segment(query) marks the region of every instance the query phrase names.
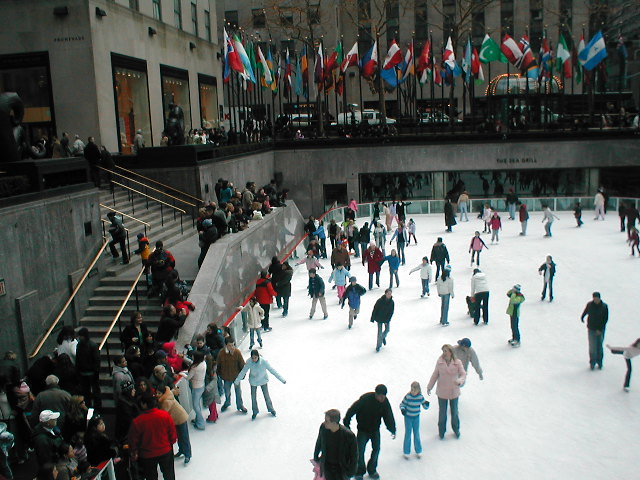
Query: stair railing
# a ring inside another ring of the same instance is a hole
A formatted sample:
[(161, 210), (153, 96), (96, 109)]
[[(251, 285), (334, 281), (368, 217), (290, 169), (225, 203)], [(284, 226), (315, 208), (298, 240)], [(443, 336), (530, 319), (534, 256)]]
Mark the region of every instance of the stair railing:
[(204, 203), (204, 200), (189, 194), (173, 187), (169, 186), (149, 177), (143, 175), (139, 173), (125, 168), (117, 165), (116, 164), (115, 168), (122, 170), (128, 173), (132, 174), (163, 187), (184, 196), (201, 203)]
[[(115, 181), (112, 181), (113, 184), (121, 187), (131, 192), (136, 193), (145, 197), (149, 200), (155, 201), (160, 204), (161, 222), (161, 226), (164, 226), (164, 216), (163, 205), (173, 209), (174, 217), (174, 221), (176, 218), (176, 212), (180, 213), (181, 234), (184, 234), (183, 217), (187, 212), (180, 208), (174, 206), (168, 203), (137, 190)], [(132, 213), (135, 214), (134, 206), (133, 197), (131, 197), (131, 201)], [(192, 218), (193, 224), (195, 228), (195, 218)]]
[(103, 243), (99, 250), (85, 271), (83, 275), (76, 285), (73, 291), (61, 310), (34, 349), (28, 357), (30, 359), (36, 358), (42, 348), (69, 307), (91, 271), (108, 245), (108, 242), (105, 238)]
[[(144, 225), (144, 227), (145, 237), (147, 234), (147, 226), (151, 231), (151, 224), (138, 219), (132, 216), (120, 211), (108, 206), (101, 203), (100, 202), (99, 206), (109, 210), (124, 217), (126, 217)], [(101, 221), (105, 222), (105, 219)], [(106, 239), (106, 235), (102, 235), (105, 236)]]
[(111, 322), (108, 329), (98, 347), (100, 352), (106, 344), (106, 346), (108, 365), (112, 365), (109, 346), (108, 339), (117, 323), (120, 337), (122, 335), (122, 327), (120, 317), (132, 295), (135, 294), (136, 304), (136, 310), (139, 310), (139, 298), (137, 288), (140, 280), (145, 271), (145, 267), (142, 267), (128, 291), (115, 316)]
[[(128, 253), (127, 258), (131, 259), (130, 238), (129, 234), (129, 230), (125, 226), (126, 237), (127, 255)], [(107, 225), (110, 225), (111, 223), (110, 221), (103, 219), (101, 219), (102, 224), (103, 236), (105, 238), (107, 238), (106, 231), (107, 233)], [(145, 232), (146, 234), (146, 230), (145, 228)]]

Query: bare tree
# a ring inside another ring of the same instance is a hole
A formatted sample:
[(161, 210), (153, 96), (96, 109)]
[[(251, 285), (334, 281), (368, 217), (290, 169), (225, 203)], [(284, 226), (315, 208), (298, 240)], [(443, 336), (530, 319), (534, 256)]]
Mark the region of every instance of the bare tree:
[(451, 36), (454, 50), (462, 43), (465, 36), (469, 35), (474, 26), (476, 15), (483, 12), (489, 6), (498, 2), (498, 0), (430, 0), (430, 5), (443, 17), (443, 25), (432, 25), (443, 32), (444, 37)]

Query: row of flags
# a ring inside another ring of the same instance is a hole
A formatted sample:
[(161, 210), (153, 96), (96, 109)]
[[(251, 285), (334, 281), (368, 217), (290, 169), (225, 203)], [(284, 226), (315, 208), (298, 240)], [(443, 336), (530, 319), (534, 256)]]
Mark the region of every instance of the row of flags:
[[(460, 64), (457, 59), (450, 36), (441, 55), (441, 63), (436, 62), (431, 40), (427, 41), (418, 57), (414, 59), (414, 46), (412, 41), (404, 53), (397, 42), (393, 40), (379, 68), (377, 40), (361, 58), (357, 42), (344, 56), (342, 42), (338, 43), (331, 55), (326, 57), (321, 43), (315, 52), (313, 79), (319, 91), (335, 88), (337, 93), (343, 94), (345, 72), (351, 67), (358, 67), (362, 77), (371, 81), (379, 71), (381, 76), (390, 87), (395, 88), (412, 76), (416, 76), (421, 85), (429, 81), (436, 85), (451, 84), (455, 77), (461, 77), (468, 85), (474, 80), (479, 83), (484, 81), (483, 65), (496, 61), (512, 65), (524, 76), (541, 81), (550, 81), (554, 70), (565, 79), (575, 76), (579, 84), (582, 77), (582, 69), (592, 71), (608, 56), (603, 33), (599, 32), (586, 44), (584, 34), (573, 48), (569, 47), (565, 37), (561, 34), (554, 52), (545, 32), (538, 57), (534, 55), (527, 34), (518, 42), (507, 33), (499, 44), (486, 34), (479, 51), (467, 39)], [(270, 48), (264, 53), (259, 45), (254, 45), (250, 42), (244, 43), (238, 35), (230, 37), (224, 29), (224, 82), (228, 82), (234, 70), (243, 80), (248, 89), (257, 84), (276, 93), (282, 80), (286, 93), (295, 91), (298, 96), (309, 96), (309, 56), (306, 45), (293, 61), (289, 49), (275, 62)], [(618, 51), (626, 60), (627, 52), (621, 36), (618, 42)]]

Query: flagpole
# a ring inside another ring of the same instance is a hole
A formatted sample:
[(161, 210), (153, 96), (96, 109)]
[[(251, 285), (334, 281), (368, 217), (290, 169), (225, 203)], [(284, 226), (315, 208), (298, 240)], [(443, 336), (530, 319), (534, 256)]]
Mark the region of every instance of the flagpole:
[(433, 52), (434, 46), (432, 38), (432, 31), (430, 30), (429, 40), (430, 44), (430, 62), (431, 70), (430, 93), (430, 116), (426, 116), (430, 121), (431, 133), (434, 133), (435, 125), (435, 112), (434, 108), (435, 88), (435, 78), (436, 74), (435, 69), (435, 61)]
[(413, 89), (412, 93), (413, 97), (411, 119), (415, 121), (417, 118), (417, 75), (416, 60), (415, 37), (415, 32), (412, 32), (411, 49), (412, 47), (412, 59), (413, 77), (413, 81), (412, 83)]
[(362, 85), (362, 67), (365, 65), (360, 65), (362, 58), (360, 55), (359, 48), (360, 43), (359, 42), (359, 35), (357, 35), (358, 53), (358, 76), (359, 96), (360, 110), (361, 114), (361, 118), (360, 122), (362, 122), (363, 116), (363, 106)]

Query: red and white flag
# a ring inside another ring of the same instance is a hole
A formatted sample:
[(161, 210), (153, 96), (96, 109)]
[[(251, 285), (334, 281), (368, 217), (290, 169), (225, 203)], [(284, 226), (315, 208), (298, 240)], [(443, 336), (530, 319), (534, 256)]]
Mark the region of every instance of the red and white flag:
[(400, 48), (395, 40), (393, 40), (391, 45), (385, 58), (383, 65), (383, 69), (388, 70), (400, 64), (403, 60), (403, 56)]
[(501, 50), (508, 59), (511, 64), (519, 67), (523, 54), (520, 48), (516, 42), (512, 37), (505, 33), (501, 46)]
[(358, 47), (358, 43), (356, 42), (346, 55), (343, 62), (341, 66), (341, 71), (344, 73), (348, 67), (357, 66), (359, 62)]

